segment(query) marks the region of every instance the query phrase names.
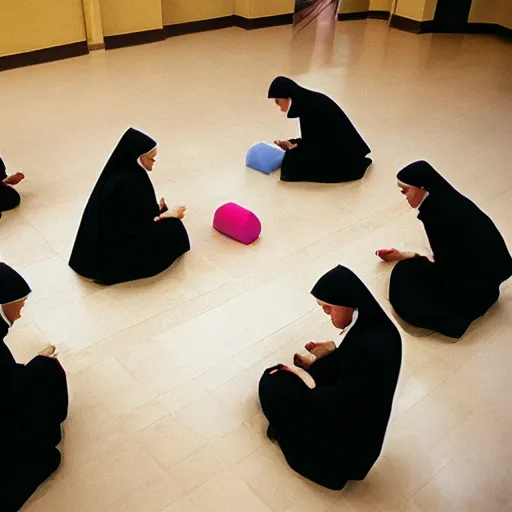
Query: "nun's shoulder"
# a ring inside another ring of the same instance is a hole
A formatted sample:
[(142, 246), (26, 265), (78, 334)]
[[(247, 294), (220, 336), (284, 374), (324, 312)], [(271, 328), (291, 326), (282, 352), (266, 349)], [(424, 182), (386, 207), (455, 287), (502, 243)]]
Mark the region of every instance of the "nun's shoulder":
[(361, 344), (364, 345), (364, 350), (372, 357), (378, 358), (385, 354), (389, 353), (390, 350), (401, 348), (401, 337), (399, 331), (390, 319), (389, 322), (376, 323), (363, 326), (359, 331), (359, 335), (361, 338)]

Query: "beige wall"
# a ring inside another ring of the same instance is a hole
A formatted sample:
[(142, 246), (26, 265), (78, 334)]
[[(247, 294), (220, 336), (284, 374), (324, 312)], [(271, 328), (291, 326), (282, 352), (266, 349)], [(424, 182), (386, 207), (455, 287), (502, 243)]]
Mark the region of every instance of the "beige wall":
[[(150, 30), (162, 28), (163, 24), (162, 15), (162, 0), (100, 0), (101, 16), (104, 35), (109, 36)], [(47, 4), (53, 0), (47, 0)]]
[(509, 29), (512, 29), (512, 0), (498, 0), (495, 18), (494, 22)]
[(235, 0), (234, 5), (234, 14), (244, 17), (249, 18), (251, 17), (251, 14), (252, 0)]
[(418, 21), (426, 21), (433, 20), (437, 4), (437, 0), (398, 0), (395, 14), (400, 16)]
[(469, 22), (474, 23), (495, 23), (508, 28), (512, 29), (512, 0), (473, 0), (469, 17)]
[(223, 17), (232, 15), (234, 10), (234, 0), (162, 0), (163, 24), (168, 25)]
[(437, 0), (426, 0), (424, 8), (422, 21), (429, 21), (434, 19), (436, 9), (437, 5)]
[(371, 11), (391, 11), (393, 0), (370, 0), (370, 4), (369, 9)]
[(341, 0), (340, 4), (340, 8), (339, 13), (353, 13), (368, 12), (370, 4), (370, 0)]
[(498, 0), (472, 0), (471, 8), (469, 16), (468, 21), (472, 23), (494, 23), (495, 16), (497, 8)]
[(251, 17), (255, 18), (269, 16), (293, 13), (295, 6), (295, 0), (251, 0)]
[(81, 0), (0, 0), (0, 56), (4, 56), (58, 46), (82, 41), (86, 41), (86, 32)]

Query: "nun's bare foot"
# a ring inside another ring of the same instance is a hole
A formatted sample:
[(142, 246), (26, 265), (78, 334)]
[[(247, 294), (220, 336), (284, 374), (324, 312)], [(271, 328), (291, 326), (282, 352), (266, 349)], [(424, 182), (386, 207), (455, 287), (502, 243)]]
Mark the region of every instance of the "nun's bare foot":
[(305, 345), (305, 349), (309, 352), (317, 358), (315, 359), (320, 359), (328, 355), (336, 350), (336, 345), (332, 340), (327, 342), (310, 342)]
[(9, 176), (3, 180), (3, 183), (13, 186), (17, 185), (20, 182), (25, 178), (24, 174), (20, 172), (18, 172), (14, 174), (10, 176)]
[(410, 259), (415, 257), (417, 253), (409, 252), (403, 252), (396, 249), (381, 249), (376, 251), (376, 255), (384, 261), (389, 262), (401, 261), (406, 259)]
[(56, 348), (54, 345), (49, 345), (49, 346), (40, 352), (39, 353), (40, 356), (49, 357), (53, 357), (55, 356)]
[(310, 366), (318, 359), (312, 354), (302, 354), (296, 353), (294, 356), (294, 365), (298, 367), (299, 368), (306, 370), (310, 368)]

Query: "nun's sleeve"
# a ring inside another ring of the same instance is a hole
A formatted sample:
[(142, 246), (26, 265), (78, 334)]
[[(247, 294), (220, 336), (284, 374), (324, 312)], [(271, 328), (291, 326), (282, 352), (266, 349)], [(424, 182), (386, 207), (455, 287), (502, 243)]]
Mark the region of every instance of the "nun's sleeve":
[(0, 182), (7, 178), (6, 167), (1, 157), (0, 158)]

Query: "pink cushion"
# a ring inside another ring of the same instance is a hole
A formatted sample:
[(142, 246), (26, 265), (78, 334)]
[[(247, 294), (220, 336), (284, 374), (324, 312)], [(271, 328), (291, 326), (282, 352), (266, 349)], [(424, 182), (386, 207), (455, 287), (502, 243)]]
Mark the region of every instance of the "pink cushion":
[(260, 235), (261, 231), (261, 223), (255, 214), (239, 205), (231, 202), (223, 205), (216, 210), (213, 222), (213, 227), (220, 232), (246, 245), (248, 245), (255, 241)]

